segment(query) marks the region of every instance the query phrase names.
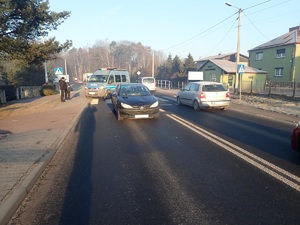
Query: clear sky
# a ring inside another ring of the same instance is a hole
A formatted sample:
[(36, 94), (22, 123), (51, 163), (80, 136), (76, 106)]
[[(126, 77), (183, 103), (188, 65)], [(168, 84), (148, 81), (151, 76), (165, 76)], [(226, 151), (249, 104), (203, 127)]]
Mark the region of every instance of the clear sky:
[(144, 46), (148, 46), (155, 51), (162, 51), (167, 57), (170, 53), (174, 58), (175, 54), (184, 59), (190, 52), (195, 60), (214, 55), (236, 52), (237, 48), (238, 24), (237, 20), (239, 8), (243, 9), (241, 20), (240, 48), (242, 54), (248, 55), (248, 50), (282, 35), (288, 32), (289, 28), (300, 25), (300, 0), (230, 0), (231, 7), (226, 5), (227, 0), (187, 0), (183, 1), (175, 0), (153, 0), (149, 1), (139, 0), (111, 0), (107, 1), (95, 0), (49, 0), (50, 10), (57, 12), (64, 11), (70, 11), (71, 15), (57, 30), (49, 32), (49, 37), (55, 37), (58, 41), (63, 42), (68, 39), (73, 41), (73, 46), (77, 48), (91, 47), (98, 41), (120, 41), (141, 42)]

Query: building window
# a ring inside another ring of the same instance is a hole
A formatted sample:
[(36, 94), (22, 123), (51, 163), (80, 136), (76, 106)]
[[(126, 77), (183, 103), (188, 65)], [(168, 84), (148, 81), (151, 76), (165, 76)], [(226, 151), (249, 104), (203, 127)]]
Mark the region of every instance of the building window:
[(283, 68), (275, 68), (275, 76), (283, 76)]
[(285, 57), (285, 49), (280, 49), (276, 50), (276, 58), (281, 58)]
[(263, 58), (263, 52), (260, 52), (256, 53), (256, 60), (262, 60)]

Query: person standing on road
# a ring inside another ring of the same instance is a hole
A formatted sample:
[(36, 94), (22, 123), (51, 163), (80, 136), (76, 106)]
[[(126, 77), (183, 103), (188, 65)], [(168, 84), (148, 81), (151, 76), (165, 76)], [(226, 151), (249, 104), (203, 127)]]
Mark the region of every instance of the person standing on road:
[(67, 93), (67, 84), (64, 77), (63, 76), (59, 82), (60, 90), (61, 94), (60, 92), (61, 101), (64, 102), (65, 102), (65, 100)]
[(65, 99), (66, 101), (70, 101), (71, 100), (70, 95), (70, 91), (71, 93), (72, 88), (69, 82), (66, 82), (67, 86), (67, 91), (66, 92)]

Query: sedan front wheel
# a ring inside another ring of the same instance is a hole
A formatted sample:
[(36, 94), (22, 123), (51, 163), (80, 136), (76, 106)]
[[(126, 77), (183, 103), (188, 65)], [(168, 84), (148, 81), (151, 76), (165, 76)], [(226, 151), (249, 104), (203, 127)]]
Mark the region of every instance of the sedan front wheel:
[(120, 112), (119, 108), (117, 111), (117, 117), (118, 121), (120, 121), (124, 119), (121, 115)]

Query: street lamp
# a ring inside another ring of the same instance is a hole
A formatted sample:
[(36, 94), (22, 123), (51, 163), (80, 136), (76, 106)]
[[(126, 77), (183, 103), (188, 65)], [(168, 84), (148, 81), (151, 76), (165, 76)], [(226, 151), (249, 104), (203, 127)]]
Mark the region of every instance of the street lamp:
[(65, 60), (65, 75), (68, 75), (67, 68), (67, 61), (65, 57), (64, 62)]
[[(47, 65), (47, 63), (46, 59), (44, 63), (45, 75), (45, 83), (49, 82), (48, 81)], [(42, 44), (44, 45), (45, 44), (44, 37), (44, 31), (43, 29), (42, 38)]]
[(154, 50), (152, 50), (152, 77), (154, 77)]
[(148, 46), (148, 51), (152, 53), (152, 66), (151, 64), (152, 70), (152, 77), (154, 77), (154, 50), (151, 50), (150, 46), (149, 48)]
[[(239, 81), (238, 77), (239, 78), (238, 68), (240, 56), (240, 35), (241, 19), (241, 14), (243, 10), (240, 8), (235, 6), (228, 2), (224, 3), (228, 6), (231, 6), (238, 9), (238, 29), (237, 46), (236, 63), (236, 71), (235, 88), (235, 94), (238, 87)], [(240, 100), (241, 98), (241, 77), (240, 79)]]

